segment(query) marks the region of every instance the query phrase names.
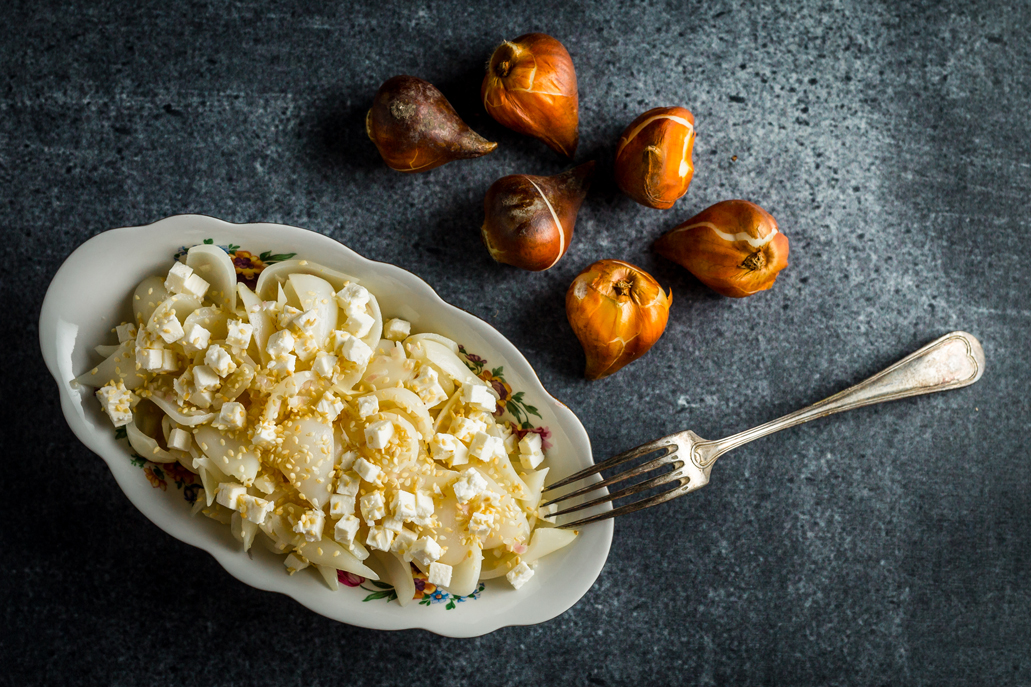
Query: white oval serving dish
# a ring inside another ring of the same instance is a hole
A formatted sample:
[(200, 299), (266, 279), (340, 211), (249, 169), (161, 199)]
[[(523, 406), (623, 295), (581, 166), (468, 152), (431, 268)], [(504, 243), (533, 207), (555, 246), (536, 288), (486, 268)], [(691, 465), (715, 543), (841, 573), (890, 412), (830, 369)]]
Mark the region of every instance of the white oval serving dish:
[[(146, 276), (165, 272), (180, 249), (207, 241), (229, 248), (238, 247), (243, 262), (266, 251), (274, 257), (289, 253), (353, 275), (378, 296), (384, 315), (409, 319), (415, 331), (435, 331), (460, 342), (468, 352), (487, 360), (485, 369), (504, 368), (503, 377), (514, 393), (525, 392), (512, 409), (523, 414), (534, 426), (550, 428), (553, 448), (547, 452), (552, 481), (593, 464), (587, 432), (572, 411), (546, 392), (527, 360), (493, 326), (443, 301), (423, 280), (396, 266), (367, 260), (332, 239), (304, 229), (274, 224), (232, 224), (204, 216), (173, 216), (150, 225), (109, 230), (88, 240), (68, 257), (49, 286), (40, 315), (40, 343), (45, 363), (59, 386), (63, 414), (75, 435), (106, 462), (121, 489), (135, 506), (156, 525), (177, 539), (207, 551), (233, 576), (255, 588), (283, 593), (321, 615), (353, 625), (384, 630), (420, 628), (451, 637), (479, 636), (505, 626), (537, 624), (563, 613), (585, 594), (597, 578), (609, 553), (613, 529), (611, 519), (587, 526), (572, 545), (541, 560), (534, 577), (518, 592), (503, 579), (488, 581), (475, 598), (450, 599), (440, 591), (402, 608), (371, 581), (333, 591), (315, 574), (305, 570), (288, 577), (281, 558), (256, 545), (249, 556), (232, 537), (228, 527), (202, 516), (192, 517), (184, 489), (175, 484), (177, 476), (136, 460), (126, 441), (117, 439), (113, 428), (89, 389), (78, 388), (70, 382), (99, 359), (92, 348), (113, 341), (112, 327), (131, 318), (130, 299), (133, 288)], [(525, 412), (527, 405), (539, 411), (539, 418)], [(165, 489), (153, 488), (152, 481), (165, 482)]]

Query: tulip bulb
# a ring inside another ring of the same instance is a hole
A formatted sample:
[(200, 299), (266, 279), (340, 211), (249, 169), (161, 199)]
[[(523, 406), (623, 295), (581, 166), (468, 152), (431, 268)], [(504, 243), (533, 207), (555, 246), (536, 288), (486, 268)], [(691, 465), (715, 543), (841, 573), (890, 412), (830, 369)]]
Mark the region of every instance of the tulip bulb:
[(531, 33), (503, 43), (492, 53), (481, 89), (481, 95), (486, 111), (499, 123), (520, 133), (538, 138), (560, 154), (572, 157), (578, 145), (578, 97), (576, 76), (572, 60), (566, 48), (556, 39), (544, 34)]
[(683, 266), (705, 284), (724, 296), (741, 298), (771, 288), (780, 270), (788, 265), (789, 242), (786, 236), (778, 230), (777, 222), (769, 213), (757, 205), (743, 200), (727, 200), (709, 207), (661, 237), (654, 245), (659, 254)]
[(366, 118), (366, 128), (368, 135), (389, 167), (402, 172), (420, 172), (429, 170), (455, 160), (479, 157), (493, 151), (498, 145), (484, 139), (469, 128), (440, 91), (430, 83), (416, 77), (401, 75), (387, 80), (379, 89)]
[(671, 299), (651, 275), (630, 264), (616, 260), (602, 260), (588, 267), (573, 281), (566, 295), (567, 317), (574, 332), (583, 347), (587, 360), (585, 375), (588, 380), (595, 380), (608, 376), (645, 354), (661, 336), (666, 326)]
[(657, 209), (668, 209), (685, 194), (693, 177), (692, 151), (695, 139), (694, 118), (688, 110), (680, 107), (662, 107), (647, 111), (632, 122), (618, 140), (615, 164), (615, 177), (621, 190), (640, 204)]
[(496, 261), (533, 271), (542, 271), (550, 268), (566, 253), (571, 242), (578, 211), (589, 188), (595, 164), (592, 160), (563, 173), (553, 176), (511, 175), (501, 178), (488, 189), (484, 202), (485, 219), (481, 232), (485, 246)]

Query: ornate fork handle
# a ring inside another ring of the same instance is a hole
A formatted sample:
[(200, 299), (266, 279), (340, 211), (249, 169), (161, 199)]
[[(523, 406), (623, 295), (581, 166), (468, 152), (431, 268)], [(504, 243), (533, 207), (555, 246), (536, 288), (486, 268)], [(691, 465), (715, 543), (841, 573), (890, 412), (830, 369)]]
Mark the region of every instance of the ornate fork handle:
[(939, 338), (891, 366), (860, 383), (817, 403), (749, 430), (716, 441), (699, 441), (694, 446), (691, 459), (699, 469), (708, 470), (723, 453), (769, 434), (831, 414), (886, 401), (962, 387), (977, 382), (984, 370), (985, 362), (983, 350), (976, 338), (967, 332), (956, 331)]

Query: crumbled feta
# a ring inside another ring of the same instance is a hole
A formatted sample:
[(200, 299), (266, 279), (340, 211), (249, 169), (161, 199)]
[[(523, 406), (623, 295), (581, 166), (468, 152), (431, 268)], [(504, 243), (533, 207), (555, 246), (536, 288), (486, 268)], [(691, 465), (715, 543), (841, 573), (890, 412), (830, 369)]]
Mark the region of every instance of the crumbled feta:
[(336, 522), (334, 529), (334, 539), (340, 543), (349, 546), (353, 544), (355, 536), (359, 529), (360, 525), (360, 520), (353, 515), (346, 515)]
[(132, 422), (132, 407), (135, 397), (132, 393), (125, 388), (124, 384), (120, 381), (114, 384), (109, 383), (96, 391), (96, 395), (100, 402), (104, 411), (110, 418), (115, 427), (122, 427)]
[(515, 589), (519, 589), (534, 575), (534, 571), (524, 562), (520, 562), (517, 566), (507, 573), (506, 577)]
[(210, 286), (209, 283), (198, 275), (194, 273), (189, 276), (185, 281), (182, 287), (181, 293), (185, 295), (190, 295), (198, 299), (202, 299)]
[(369, 303), (371, 296), (368, 290), (358, 284), (349, 282), (339, 291), (335, 295), (339, 307), (346, 310), (351, 306), (363, 307)]
[(330, 496), (330, 516), (337, 518), (347, 515), (353, 515), (355, 507), (356, 500), (354, 495), (348, 495), (334, 494)]
[(319, 321), (317, 309), (310, 309), (293, 317), (291, 321), (291, 325), (301, 332), (309, 336), (313, 336), (318, 327)]
[(159, 374), (174, 372), (178, 370), (178, 362), (176, 357), (174, 351), (167, 349), (144, 349), (136, 353), (136, 359), (139, 364), (141, 369), (152, 373)]
[(488, 537), (494, 525), (494, 514), (487, 514), (478, 511), (473, 513), (468, 524), (468, 531), (472, 534), (482, 539)]
[(371, 526), (366, 541), (366, 545), (372, 549), (384, 551), (389, 551), (392, 542), (395, 536), (394, 532), (382, 526)]
[(272, 361), (268, 367), (269, 370), (279, 375), (286, 375), (291, 374), (295, 371), (296, 361), (296, 356), (292, 354), (288, 353)]
[(393, 318), (386, 321), (384, 325), (383, 338), (395, 341), (402, 341), (410, 335), (411, 329), (411, 323), (405, 320), (397, 318)]
[(457, 417), (451, 424), (450, 429), (450, 433), (461, 441), (466, 443), (470, 442), (477, 433), (486, 431), (487, 427), (486, 423), (481, 421), (464, 417)]
[(485, 412), (492, 413), (496, 411), (496, 400), (494, 396), (487, 387), (479, 385), (470, 385), (468, 384), (462, 387), (462, 402)]
[(358, 397), (356, 401), (359, 417), (363, 419), (375, 413), (379, 412), (379, 405), (378, 398), (374, 395), (370, 395)]
[(376, 520), (381, 519), (386, 516), (386, 502), (382, 491), (375, 491), (363, 496), (360, 500), (360, 507), (363, 519), (369, 524)]
[(318, 541), (322, 538), (325, 522), (325, 515), (321, 509), (307, 509), (295, 523), (292, 529), (295, 533), (302, 534), (308, 542), (313, 542)]
[(323, 394), (315, 409), (331, 422), (337, 418), (344, 408), (344, 403), (335, 395), (328, 391)]
[(358, 456), (358, 455), (354, 450), (344, 452), (340, 457), (338, 465), (340, 470), (348, 470), (352, 468)]
[(155, 335), (160, 337), (166, 344), (171, 344), (179, 340), (183, 337), (184, 333), (182, 326), (172, 310), (167, 310), (155, 314), (148, 325), (148, 330)]
[(284, 330), (288, 328), (295, 317), (302, 312), (298, 309), (290, 305), (286, 305), (278, 313), (276, 320), (277, 327)]
[(443, 552), (442, 547), (433, 539), (427, 536), (423, 536), (416, 541), (409, 549), (407, 555), (412, 559), (418, 562), (422, 567), (426, 567), (440, 558)]
[(344, 325), (345, 330), (358, 338), (365, 337), (370, 331), (375, 322), (374, 318), (363, 311), (349, 309)]
[(543, 461), (545, 457), (541, 449), (542, 443), (541, 436), (536, 433), (528, 433), (519, 441), (518, 445), (520, 452), (520, 463), (526, 469), (536, 469), (539, 464)]
[(434, 407), (448, 398), (439, 382), (438, 372), (428, 365), (422, 365), (417, 376), (409, 381), (408, 385), (410, 389), (416, 393), (429, 409)]
[(241, 484), (233, 482), (220, 483), (216, 497), (217, 503), (233, 510), (238, 510), (238, 502), (241, 496), (246, 494), (246, 488)]
[(411, 546), (415, 543), (417, 536), (413, 531), (403, 527), (397, 534), (391, 546), (391, 550), (402, 555), (408, 552)]
[(320, 351), (316, 356), (311, 368), (314, 373), (323, 378), (328, 378), (332, 376), (335, 370), (338, 358), (334, 355)]
[(386, 447), (391, 439), (394, 435), (394, 430), (393, 423), (388, 420), (383, 420), (374, 423), (366, 427), (364, 431), (367, 445), (371, 448), (376, 449), (382, 449)]
[(294, 351), (298, 358), (303, 361), (308, 361), (313, 359), (319, 351), (319, 348), (313, 337), (305, 335), (296, 337), (294, 345)]
[(452, 486), (456, 497), (459, 503), (465, 503), (482, 494), (487, 490), (488, 484), (481, 474), (475, 468), (470, 468), (461, 473), (460, 477)]
[(182, 451), (188, 451), (192, 443), (192, 434), (179, 428), (173, 428), (170, 432), (167, 440), (167, 444), (169, 448)]
[(116, 331), (119, 343), (123, 343), (127, 341), (132, 341), (136, 339), (137, 335), (137, 330), (136, 325), (130, 322), (126, 322), (117, 326)]
[(200, 352), (209, 346), (210, 339), (210, 331), (195, 322), (188, 322), (184, 328), (184, 335), (180, 342), (186, 352), (191, 354)]
[(249, 346), (253, 332), (253, 326), (240, 320), (229, 320), (228, 325), (228, 333), (226, 339), (226, 343), (234, 348), (247, 349)]
[(199, 408), (206, 409), (211, 407), (214, 397), (214, 391), (208, 390), (203, 391), (194, 389), (191, 393), (188, 401)]
[(371, 483), (375, 482), (382, 470), (377, 466), (369, 462), (364, 458), (358, 458), (353, 465), (354, 471), (364, 480)]
[(416, 494), (416, 515), (420, 518), (427, 518), (433, 515), (434, 511), (434, 502), (432, 496), (426, 492), (422, 491), (418, 491)]
[(277, 435), (275, 423), (268, 419), (263, 419), (255, 429), (252, 439), (253, 443), (260, 447), (268, 447), (274, 445), (277, 441)]
[(282, 330), (276, 332), (269, 337), (266, 347), (266, 352), (273, 358), (279, 358), (285, 356), (291, 352), (294, 348), (295, 339), (292, 333), (287, 330)]
[(237, 366), (225, 349), (218, 345), (212, 345), (207, 348), (204, 360), (205, 364), (213, 370), (219, 377), (224, 378), (236, 370)]
[(244, 494), (238, 498), (237, 506), (240, 513), (245, 519), (259, 525), (263, 524), (266, 518), (275, 506), (274, 502), (247, 494)]
[(491, 461), (494, 457), (504, 455), (503, 441), (499, 438), (483, 432), (478, 432), (472, 439), (469, 445), (469, 455), (481, 461), (486, 462)]
[(430, 448), (433, 459), (439, 461), (444, 462), (450, 467), (468, 463), (468, 455), (469, 449), (454, 436), (446, 433), (437, 433), (430, 442)]
[(238, 430), (242, 429), (246, 426), (247, 416), (246, 410), (242, 404), (238, 402), (227, 402), (221, 407), (217, 423), (226, 429)]
[(275, 482), (269, 475), (261, 474), (254, 479), (253, 486), (265, 494), (271, 494), (276, 488)]
[(342, 342), (338, 350), (341, 356), (346, 360), (360, 367), (367, 365), (371, 358), (373, 353), (372, 349), (359, 338), (355, 336), (350, 336)]
[(427, 580), (426, 581), (439, 587), (445, 587), (449, 586), (451, 581), (453, 570), (452, 566), (436, 562), (434, 562), (429, 565)]
[(184, 263), (176, 261), (167, 274), (164, 284), (165, 289), (173, 293), (182, 293), (188, 278), (193, 275), (193, 270)]
[(289, 574), (292, 574), (309, 566), (309, 562), (302, 557), (295, 553), (290, 553), (284, 560), (284, 564)]
[(390, 518), (385, 518), (382, 522), (383, 526), (395, 533), (400, 532), (403, 528), (404, 521), (402, 519), (395, 516), (388, 517)]
[(212, 368), (206, 365), (197, 365), (193, 367), (193, 375), (194, 387), (199, 391), (209, 391), (217, 389), (221, 384), (221, 379)]
[(403, 521), (411, 520), (417, 516), (416, 501), (416, 497), (414, 493), (398, 490), (391, 502), (391, 507), (395, 517)]

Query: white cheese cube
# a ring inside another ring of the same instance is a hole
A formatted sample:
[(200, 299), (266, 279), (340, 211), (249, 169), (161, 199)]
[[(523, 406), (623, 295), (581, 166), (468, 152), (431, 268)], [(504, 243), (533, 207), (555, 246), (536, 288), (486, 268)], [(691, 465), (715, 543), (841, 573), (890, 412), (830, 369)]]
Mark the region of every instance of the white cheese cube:
[(354, 451), (347, 451), (342, 454), (338, 464), (339, 470), (350, 470), (354, 464), (358, 456), (358, 454)]
[(524, 469), (536, 469), (539, 464), (543, 461), (545, 457), (541, 449), (542, 444), (541, 435), (534, 433), (528, 433), (520, 440), (518, 445), (520, 452), (520, 462)]
[(370, 300), (370, 294), (368, 290), (358, 284), (349, 282), (339, 291), (335, 295), (338, 304), (340, 308), (347, 310), (349, 306), (364, 307)]
[(407, 528), (403, 528), (397, 532), (394, 540), (391, 546), (391, 551), (403, 554), (407, 553), (412, 545), (417, 539), (417, 535), (412, 531)]
[(485, 432), (478, 432), (473, 438), (469, 445), (469, 455), (483, 462), (488, 462), (492, 460), (497, 456), (505, 455), (502, 440)]
[(454, 436), (446, 433), (437, 433), (429, 443), (431, 454), (434, 460), (440, 461), (445, 463), (450, 467), (468, 463), (468, 455), (469, 449)]
[(517, 451), (517, 447), (519, 439), (518, 435), (512, 432), (506, 425), (503, 432), (503, 441), (506, 454), (510, 454)]
[(328, 378), (332, 376), (335, 370), (338, 358), (334, 355), (320, 351), (316, 356), (311, 368), (315, 374), (323, 378)]
[(496, 399), (487, 387), (479, 385), (470, 385), (468, 384), (462, 387), (462, 401), (466, 404), (488, 413), (493, 413), (496, 409)]
[[(141, 369), (148, 372), (158, 372), (162, 367), (164, 359), (164, 353), (166, 349), (143, 349), (136, 352), (136, 361)], [(174, 362), (174, 353), (172, 357)]]
[(123, 343), (127, 341), (135, 340), (137, 336), (137, 330), (136, 325), (130, 322), (126, 322), (117, 326), (116, 331), (119, 343)]
[(221, 384), (221, 379), (212, 368), (206, 365), (197, 365), (193, 367), (193, 373), (194, 387), (199, 391), (209, 391), (217, 389)]
[(537, 468), (542, 463), (545, 458), (544, 454), (540, 451), (530, 454), (520, 453), (519, 459), (523, 468), (527, 470), (532, 470)]
[(226, 343), (232, 347), (245, 350), (249, 347), (253, 331), (253, 326), (240, 320), (229, 320), (228, 325), (228, 333), (226, 339)]
[(119, 382), (115, 384), (109, 384), (96, 391), (96, 395), (101, 404), (104, 411), (110, 418), (115, 427), (122, 427), (132, 422), (132, 407), (135, 397), (131, 392), (125, 389), (124, 383)]
[(223, 378), (235, 371), (237, 366), (225, 349), (218, 345), (211, 345), (206, 351), (204, 360), (205, 364), (213, 370), (219, 377)]
[(180, 342), (185, 352), (192, 354), (196, 353), (208, 347), (210, 340), (210, 331), (195, 322), (189, 322), (184, 328), (184, 334)]
[(355, 536), (359, 529), (360, 525), (360, 520), (353, 515), (346, 515), (337, 522), (334, 528), (334, 540), (346, 546), (353, 545)]
[(418, 491), (416, 494), (416, 515), (420, 518), (427, 518), (433, 515), (434, 511), (434, 502), (432, 497), (429, 493), (422, 491)]
[(356, 403), (359, 417), (363, 419), (369, 416), (379, 412), (379, 405), (378, 398), (374, 395), (368, 395), (357, 398)]
[(442, 386), (437, 383), (417, 393), (421, 401), (429, 408), (433, 408), (439, 405), (444, 401), (446, 401), (448, 397)]
[(402, 530), (404, 522), (402, 519), (395, 516), (392, 516), (383, 520), (383, 526), (396, 534)]
[(468, 524), (468, 531), (472, 534), (482, 539), (489, 537), (494, 524), (495, 514), (486, 514), (482, 512), (474, 512), (472, 515)]
[(319, 509), (309, 509), (304, 512), (294, 525), (292, 529), (296, 533), (303, 535), (307, 542), (314, 542), (318, 541), (322, 538), (325, 522), (325, 517), (323, 511)]
[(313, 359), (319, 351), (319, 348), (313, 337), (305, 335), (301, 335), (295, 338), (294, 351), (298, 358), (303, 361), (308, 361)]
[(335, 492), (341, 495), (349, 496), (353, 498), (357, 495), (361, 482), (361, 478), (357, 475), (353, 473), (346, 472), (339, 475)]
[(221, 407), (218, 419), (217, 424), (227, 429), (238, 430), (242, 429), (246, 426), (247, 416), (244, 406), (238, 402), (227, 402)]
[(154, 316), (148, 325), (148, 330), (155, 335), (161, 338), (165, 343), (170, 344), (179, 340), (184, 336), (184, 331), (179, 321), (171, 310), (167, 310)]
[(461, 473), (457, 481), (452, 485), (455, 496), (459, 503), (466, 503), (487, 491), (488, 484), (480, 473), (475, 468), (470, 468)]
[(386, 447), (394, 435), (394, 428), (392, 422), (388, 420), (383, 420), (374, 423), (365, 428), (364, 432), (367, 444), (370, 448), (377, 449), (382, 449)]
[(446, 587), (450, 585), (453, 570), (452, 566), (436, 562), (432, 562), (429, 567), (427, 581), (439, 587)]
[(226, 482), (219, 485), (216, 497), (217, 503), (233, 510), (238, 510), (238, 502), (241, 496), (246, 494), (246, 488), (241, 484), (233, 482)]
[(506, 574), (506, 577), (515, 589), (519, 589), (534, 575), (534, 571), (524, 562), (520, 562), (516, 567)]
[(350, 362), (360, 367), (366, 366), (371, 358), (373, 353), (372, 349), (365, 343), (355, 336), (350, 336), (342, 342), (338, 350), (341, 357)]
[(275, 490), (276, 486), (275, 482), (268, 474), (261, 474), (254, 479), (253, 486), (265, 494), (270, 494)]
[(354, 495), (345, 495), (335, 494), (330, 496), (330, 515), (335, 518), (343, 517), (345, 515), (353, 515), (355, 507), (356, 500)]
[(317, 405), (316, 410), (331, 422), (337, 418), (344, 408), (344, 403), (331, 392), (327, 391), (323, 395)]
[(353, 465), (354, 471), (364, 480), (373, 484), (381, 473), (381, 469), (377, 466), (369, 462), (364, 458), (358, 458)]
[(294, 349), (295, 339), (292, 333), (287, 330), (282, 330), (276, 332), (269, 337), (266, 347), (266, 352), (273, 358), (279, 358), (289, 354)]
[(238, 498), (238, 509), (243, 518), (249, 521), (259, 525), (263, 524), (266, 518), (275, 506), (274, 502), (247, 494), (244, 494)]
[(287, 305), (278, 312), (276, 319), (277, 329), (288, 329), (296, 316), (300, 314), (300, 310), (292, 306)]
[(268, 367), (268, 370), (280, 376), (285, 376), (294, 373), (296, 364), (296, 356), (292, 354), (288, 353), (272, 361)]
[(428, 566), (439, 559), (443, 552), (441, 546), (433, 539), (427, 536), (423, 536), (410, 546), (407, 556), (416, 561), (424, 568)]
[(411, 520), (417, 516), (416, 503), (416, 497), (414, 493), (399, 490), (395, 495), (391, 503), (391, 507), (395, 517), (403, 521)]
[(422, 365), (417, 376), (408, 382), (409, 388), (417, 394), (427, 407), (432, 408), (448, 398), (439, 382), (438, 372), (428, 365)]
[(410, 335), (411, 329), (411, 323), (402, 319), (394, 318), (384, 322), (383, 338), (395, 341), (402, 341)]
[(276, 444), (278, 438), (275, 424), (272, 420), (265, 419), (260, 422), (256, 428), (252, 437), (252, 442), (259, 447), (270, 447)]
[(476, 434), (480, 432), (485, 432), (487, 428), (486, 423), (481, 421), (464, 417), (457, 417), (451, 424), (450, 429), (450, 433), (462, 442), (469, 443)]
[(317, 329), (319, 321), (317, 309), (309, 309), (293, 317), (290, 324), (299, 331), (309, 336), (313, 336)]
[(392, 542), (395, 536), (394, 532), (382, 526), (371, 526), (366, 541), (366, 546), (372, 549), (384, 551), (389, 551)]
[(363, 496), (360, 500), (360, 507), (363, 518), (367, 524), (372, 524), (375, 520), (382, 519), (386, 514), (386, 502), (382, 491), (375, 491)]
[(188, 401), (199, 408), (206, 409), (211, 407), (214, 397), (214, 391), (208, 390), (202, 391), (194, 389), (191, 393)]
[(170, 432), (167, 440), (167, 444), (169, 448), (182, 451), (188, 451), (192, 443), (192, 434), (179, 428), (173, 428)]
[(353, 311), (349, 310), (343, 328), (348, 332), (358, 338), (365, 337), (370, 331), (375, 322), (374, 318), (363, 311)]
[(185, 295), (193, 296), (199, 299), (203, 298), (209, 287), (209, 283), (198, 275), (194, 273), (189, 276), (184, 282), (181, 293)]
[(169, 271), (164, 282), (165, 289), (173, 293), (182, 293), (188, 278), (193, 275), (193, 269), (181, 262), (176, 262)]
[(290, 553), (284, 560), (284, 564), (287, 570), (290, 575), (309, 566), (309, 562), (302, 557), (295, 553)]

